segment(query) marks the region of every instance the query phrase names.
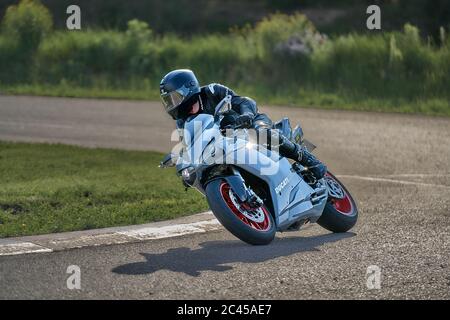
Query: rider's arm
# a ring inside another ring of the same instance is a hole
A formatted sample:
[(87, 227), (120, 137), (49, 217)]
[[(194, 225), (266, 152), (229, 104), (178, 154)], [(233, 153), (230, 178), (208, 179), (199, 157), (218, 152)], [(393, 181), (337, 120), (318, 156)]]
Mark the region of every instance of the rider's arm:
[(252, 99), (248, 97), (243, 97), (238, 95), (232, 90), (225, 86), (218, 84), (209, 84), (209, 90), (221, 100), (228, 94), (232, 96), (231, 103), (232, 109), (241, 115), (246, 114), (250, 114), (254, 117), (257, 113), (257, 107), (256, 102)]

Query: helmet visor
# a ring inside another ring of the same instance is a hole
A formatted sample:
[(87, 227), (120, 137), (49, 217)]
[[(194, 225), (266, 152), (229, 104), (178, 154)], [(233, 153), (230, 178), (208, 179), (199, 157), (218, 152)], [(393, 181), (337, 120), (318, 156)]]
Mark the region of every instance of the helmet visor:
[(184, 86), (176, 90), (165, 94), (161, 94), (161, 98), (164, 106), (167, 112), (170, 112), (181, 104), (189, 94), (189, 89)]

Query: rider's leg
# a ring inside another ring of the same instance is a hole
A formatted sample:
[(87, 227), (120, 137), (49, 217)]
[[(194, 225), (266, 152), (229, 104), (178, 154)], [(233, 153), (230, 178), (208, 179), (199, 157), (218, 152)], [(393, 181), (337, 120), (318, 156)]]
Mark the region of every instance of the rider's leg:
[(280, 134), (280, 140), (279, 151), (280, 155), (281, 155), (299, 162), (302, 165), (308, 168), (318, 180), (323, 177), (327, 171), (327, 167), (311, 153), (307, 149), (303, 147), (298, 144), (292, 142), (285, 137)]
[(280, 134), (278, 130), (272, 130), (272, 121), (264, 114), (260, 114), (255, 117), (253, 126), (257, 131), (259, 137), (263, 136), (267, 137), (267, 142), (259, 141), (260, 144), (265, 144), (270, 149), (277, 147), (281, 156), (289, 158), (298, 162), (309, 169), (318, 180), (323, 177), (327, 171), (327, 167), (311, 153), (305, 148), (291, 141), (286, 137)]

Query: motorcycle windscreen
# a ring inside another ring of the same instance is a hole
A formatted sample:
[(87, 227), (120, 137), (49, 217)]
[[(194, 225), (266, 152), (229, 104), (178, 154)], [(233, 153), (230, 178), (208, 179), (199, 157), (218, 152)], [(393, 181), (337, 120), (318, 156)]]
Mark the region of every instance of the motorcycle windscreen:
[(314, 144), (310, 141), (306, 139), (305, 138), (302, 142), (302, 146), (306, 147), (308, 151), (312, 152), (315, 148), (316, 150), (316, 145)]
[(185, 122), (183, 133), (183, 143), (186, 151), (183, 155), (183, 161), (194, 165), (196, 164), (200, 164), (203, 151), (209, 143), (213, 138), (211, 134), (209, 129), (213, 128), (214, 124), (214, 117), (210, 115), (206, 114), (200, 114), (196, 116), (189, 119)]

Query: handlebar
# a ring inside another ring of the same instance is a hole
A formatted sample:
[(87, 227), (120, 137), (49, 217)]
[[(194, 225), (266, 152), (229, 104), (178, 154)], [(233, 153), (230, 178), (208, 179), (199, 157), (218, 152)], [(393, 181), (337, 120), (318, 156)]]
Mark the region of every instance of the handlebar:
[(244, 124), (242, 125), (229, 124), (229, 125), (224, 126), (223, 129), (233, 129), (231, 130), (239, 129), (243, 129), (248, 128), (248, 126)]

